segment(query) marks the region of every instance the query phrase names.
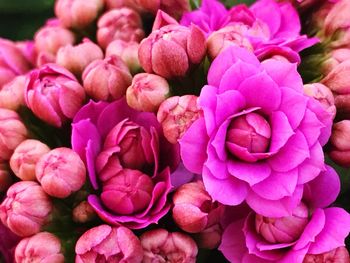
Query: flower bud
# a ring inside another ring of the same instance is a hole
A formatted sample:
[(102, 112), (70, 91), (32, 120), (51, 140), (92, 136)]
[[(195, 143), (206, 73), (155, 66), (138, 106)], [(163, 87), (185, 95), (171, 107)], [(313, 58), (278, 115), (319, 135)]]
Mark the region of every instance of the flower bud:
[(328, 35), (332, 34), (336, 32), (339, 33), (339, 30), (347, 30), (350, 26), (350, 24), (348, 18), (350, 15), (350, 5), (349, 1), (345, 0), (340, 0), (332, 4), (328, 7), (329, 11), (326, 17), (320, 18), (325, 20), (324, 21), (324, 29), (327, 35)]
[(0, 162), (0, 193), (2, 193), (6, 191), (11, 185), (12, 184), (12, 180), (10, 172), (7, 164), (3, 162)]
[(164, 229), (156, 229), (145, 232), (140, 238), (142, 246), (144, 250), (144, 254), (143, 263), (162, 262), (178, 262), (195, 263), (198, 250), (196, 243), (187, 235), (179, 232), (175, 232), (171, 233)]
[(321, 82), (328, 87), (334, 92), (338, 94), (349, 94), (350, 92), (350, 64), (350, 60), (348, 60), (343, 62), (338, 65), (332, 70), (329, 73)]
[(59, 49), (57, 53), (56, 62), (59, 65), (67, 69), (74, 74), (79, 77), (87, 66), (89, 64), (95, 60), (103, 58), (103, 52), (100, 47), (89, 40), (84, 38), (83, 42), (75, 46), (67, 45)]
[(143, 254), (142, 248), (139, 239), (134, 235), (132, 231), (127, 228), (122, 226), (114, 227), (107, 225), (100, 225), (89, 230), (82, 235), (77, 242), (75, 247), (76, 257), (75, 262), (79, 263), (102, 262), (117, 262), (140, 263), (142, 262)]
[(17, 48), (18, 48), (27, 61), (28, 61), (31, 66), (35, 66), (36, 62), (37, 53), (35, 48), (35, 44), (33, 40), (27, 40), (23, 41), (19, 41), (15, 43)]
[(66, 198), (72, 193), (77, 191), (84, 185), (86, 177), (86, 169), (84, 164), (79, 155), (69, 148), (57, 148), (47, 153), (40, 158), (36, 165), (35, 171), (36, 177), (41, 184), (45, 192), (53, 197), (62, 198)]
[(91, 97), (96, 100), (100, 100), (111, 101), (116, 100), (124, 96), (126, 92), (127, 87), (130, 85), (132, 78), (128, 68), (122, 60), (122, 59), (116, 56), (106, 57), (104, 60), (97, 60), (88, 65), (84, 71), (82, 76), (83, 82), (84, 87), (87, 94)]
[(194, 121), (198, 119), (203, 114), (199, 106), (198, 101), (198, 97), (193, 95), (186, 95), (181, 97), (177, 96), (171, 97), (165, 100), (160, 106), (158, 110), (157, 117), (158, 121), (162, 126), (164, 135), (168, 141), (174, 144), (178, 141), (191, 125)]
[(64, 263), (64, 256), (61, 251), (61, 244), (59, 239), (54, 235), (48, 232), (42, 232), (33, 236), (22, 239), (17, 246), (15, 250), (15, 258), (16, 262), (35, 262), (50, 263), (48, 262), (55, 263)]
[(54, 63), (55, 63), (56, 59), (56, 56), (53, 54), (46, 52), (39, 52), (36, 61), (36, 65), (37, 67), (41, 67), (45, 65), (45, 64)]
[(55, 13), (58, 18), (64, 27), (81, 29), (86, 27), (93, 23), (99, 14), (102, 10), (104, 6), (104, 0), (58, 0), (55, 4)]
[(25, 86), (26, 76), (22, 75), (15, 77), (12, 81), (0, 87), (0, 107), (16, 111), (20, 106), (25, 105), (24, 98), (24, 90)]
[(20, 118), (18, 114), (14, 111), (0, 108), (0, 128), (1, 126), (0, 134), (1, 138), (3, 138), (0, 142), (0, 160), (9, 160), (12, 154), (15, 149), (22, 141), (26, 139), (27, 135), (27, 130)]
[(84, 223), (88, 222), (92, 220), (96, 217), (96, 214), (92, 206), (86, 201), (82, 201), (81, 203), (76, 206), (73, 210), (73, 221), (77, 222), (78, 223)]
[(19, 144), (16, 148), (10, 160), (10, 166), (15, 175), (24, 181), (28, 181), (28, 180), (32, 181), (36, 180), (35, 171), (35, 166), (38, 161), (42, 156), (50, 151), (50, 148), (46, 145), (37, 140), (29, 139)]
[(309, 221), (308, 216), (309, 212), (307, 206), (302, 203), (300, 203), (298, 207), (293, 211), (292, 215), (280, 218), (268, 218), (257, 214), (255, 218), (255, 225), (257, 233), (261, 235), (267, 241), (274, 244), (279, 243), (290, 243), (296, 241), (300, 237), (303, 232)]
[(335, 162), (341, 166), (350, 167), (350, 120), (344, 120), (339, 122), (338, 122), (333, 125), (332, 134), (330, 140), (331, 144), (331, 148), (329, 154), (330, 158)]
[(198, 233), (215, 224), (218, 224), (223, 214), (224, 210), (224, 206), (218, 203), (213, 201), (205, 189), (202, 181), (197, 181), (195, 182), (187, 183), (178, 188), (173, 197), (173, 201), (174, 205), (173, 210), (173, 218), (176, 224), (183, 230), (190, 233)]
[(139, 43), (133, 41), (129, 42), (128, 42), (121, 40), (114, 40), (107, 46), (106, 53), (106, 57), (111, 57), (109, 56), (115, 55), (121, 58), (126, 64), (131, 72), (134, 73), (138, 72), (140, 69), (140, 65), (138, 57), (138, 53)]
[(49, 221), (51, 212), (53, 208), (52, 203), (49, 197), (38, 183), (31, 181), (22, 181), (14, 184), (8, 189), (6, 197), (0, 206), (0, 218), (3, 224), (16, 234), (23, 237), (30, 236), (39, 232), (44, 225)]
[(143, 10), (151, 13), (155, 15), (159, 9), (164, 11), (170, 15), (178, 19), (181, 17), (184, 12), (186, 12), (190, 11), (190, 1), (186, 0), (137, 0), (138, 3), (142, 9)]
[(200, 63), (204, 57), (206, 52), (206, 42), (204, 33), (196, 26), (192, 24), (189, 28), (183, 26), (171, 24), (154, 31), (140, 43), (138, 54), (140, 63), (144, 70), (148, 73), (154, 73), (168, 79), (173, 78), (182, 77), (186, 75), (192, 66)]
[(323, 63), (322, 68), (322, 72), (326, 75), (328, 74), (334, 69), (341, 63), (345, 61), (350, 60), (350, 49), (348, 48), (339, 48), (332, 50), (329, 54), (329, 58), (326, 59)]
[(40, 68), (32, 71), (27, 78), (25, 94), (25, 100), (27, 105), (37, 117), (48, 123), (57, 127), (61, 127), (64, 122), (73, 118), (82, 105), (85, 98), (85, 93), (83, 88), (72, 74), (64, 68), (54, 64), (47, 64)]
[(330, 262), (339, 263), (350, 263), (350, 260), (349, 253), (346, 248), (347, 247), (339, 247), (335, 249), (325, 253), (321, 254), (313, 255), (315, 254), (308, 254), (304, 257), (303, 263), (332, 263)]
[(105, 13), (98, 21), (97, 40), (100, 46), (105, 49), (112, 41), (118, 39), (123, 40), (128, 42), (131, 41), (140, 42), (144, 35), (142, 27), (142, 21), (140, 15), (135, 11), (129, 8), (124, 7), (119, 9), (114, 9)]
[(107, 10), (116, 9), (124, 7), (127, 7), (135, 10), (139, 12), (141, 7), (138, 5), (137, 0), (105, 0), (105, 2)]
[(169, 95), (170, 90), (167, 81), (163, 78), (157, 75), (145, 73), (141, 73), (134, 76), (131, 85), (127, 90), (126, 95), (127, 102), (129, 106), (139, 111), (156, 112), (161, 104)]
[(220, 224), (216, 224), (206, 229), (201, 232), (195, 234), (194, 237), (199, 248), (210, 249), (214, 249), (218, 247), (221, 241), (222, 233), (223, 232), (221, 227)]

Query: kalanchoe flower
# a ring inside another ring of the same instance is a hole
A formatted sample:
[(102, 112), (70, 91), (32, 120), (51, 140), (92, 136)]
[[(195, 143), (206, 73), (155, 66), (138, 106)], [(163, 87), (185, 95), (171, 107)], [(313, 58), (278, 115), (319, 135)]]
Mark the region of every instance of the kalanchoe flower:
[(61, 249), (61, 244), (59, 239), (54, 235), (48, 232), (42, 232), (33, 236), (22, 239), (17, 246), (15, 250), (15, 258), (16, 262), (33, 262), (50, 263), (48, 262), (57, 263), (62, 263), (65, 261)]
[(157, 229), (153, 230), (150, 230), (144, 233), (140, 238), (144, 253), (143, 263), (160, 262), (176, 262), (191, 263), (195, 263), (198, 250), (196, 243), (188, 236), (185, 234), (178, 232), (169, 233), (166, 229)]
[(100, 47), (92, 42), (88, 39), (84, 39), (83, 42), (75, 46), (69, 45), (60, 48), (57, 53), (56, 62), (59, 65), (67, 69), (71, 72), (75, 74), (76, 76), (80, 76), (86, 67), (92, 62), (99, 59), (103, 59), (103, 52)]
[(64, 68), (54, 64), (47, 64), (40, 68), (32, 71), (27, 78), (25, 94), (25, 100), (27, 105), (33, 112), (36, 116), (48, 123), (57, 127), (61, 127), (65, 121), (73, 118), (82, 105), (85, 98), (85, 93), (83, 88), (72, 74)]
[(42, 143), (38, 140), (28, 139), (19, 144), (16, 148), (10, 160), (10, 165), (12, 170), (17, 177), (24, 181), (29, 180), (36, 180), (35, 171), (35, 166), (38, 161), (42, 156), (50, 151), (50, 149), (47, 145)]
[(206, 46), (204, 33), (195, 25), (191, 25), (189, 28), (174, 24), (170, 24), (153, 31), (150, 35), (141, 42), (138, 53), (140, 64), (147, 73), (154, 73), (168, 79), (185, 76), (193, 65), (200, 64), (205, 55)]
[(6, 191), (11, 185), (13, 180), (12, 179), (7, 163), (3, 162), (0, 162), (0, 197), (1, 197), (3, 192), (7, 192)]
[(95, 21), (102, 10), (104, 6), (104, 0), (59, 0), (55, 4), (55, 13), (58, 18), (64, 27), (71, 28), (76, 28), (78, 29), (87, 27)]
[(180, 97), (178, 96), (174, 96), (167, 99), (161, 104), (158, 110), (157, 117), (158, 121), (162, 126), (164, 135), (168, 141), (174, 144), (178, 141), (195, 120), (196, 121), (199, 117), (202, 117), (203, 113), (198, 104), (198, 97), (193, 95), (185, 95)]
[(341, 263), (348, 263), (350, 262), (350, 258), (349, 253), (346, 247), (342, 246), (335, 249), (325, 253), (321, 254), (313, 255), (315, 254), (307, 254), (304, 259), (302, 263), (324, 263), (328, 262)]
[(139, 71), (140, 69), (140, 65), (138, 57), (138, 53), (139, 43), (138, 43), (134, 41), (128, 42), (121, 40), (118, 39), (113, 41), (107, 46), (106, 51), (106, 57), (109, 57), (113, 55), (119, 56), (125, 63), (128, 67), (131, 72), (131, 73), (135, 73)]
[[(247, 215), (242, 218), (233, 217), (231, 223), (227, 226), (223, 235), (221, 244), (219, 248), (230, 262), (241, 262), (254, 263), (258, 262), (271, 263), (282, 263), (325, 262), (329, 261), (302, 261), (311, 257), (306, 254), (326, 254), (330, 251), (344, 245), (345, 239), (349, 233), (350, 229), (350, 215), (343, 209), (335, 207), (325, 208), (335, 201), (340, 189), (340, 182), (338, 176), (332, 168), (327, 167), (327, 170), (323, 172), (313, 180), (305, 185), (303, 199), (299, 206), (293, 212), (293, 214), (285, 217), (271, 218), (264, 217), (252, 211), (248, 211)], [(342, 262), (337, 260), (333, 262)]]
[(124, 7), (127, 7), (135, 10), (139, 12), (141, 7), (139, 5), (137, 2), (137, 0), (105, 0), (105, 3), (107, 10), (116, 9)]
[(14, 184), (8, 189), (6, 197), (0, 206), (0, 218), (3, 224), (8, 227), (11, 231), (20, 236), (25, 237), (38, 233), (45, 224), (48, 223), (53, 206), (51, 201), (40, 185), (32, 181), (22, 181)]
[(142, 248), (139, 239), (134, 235), (132, 231), (127, 228), (122, 226), (116, 227), (112, 227), (108, 225), (100, 225), (89, 230), (82, 235), (77, 242), (75, 248), (76, 256), (75, 263), (104, 262), (117, 262), (140, 263), (142, 262), (143, 254)]
[(169, 95), (170, 91), (169, 85), (166, 79), (154, 74), (143, 73), (139, 73), (133, 77), (131, 85), (127, 88), (126, 96), (127, 102), (129, 106), (139, 111), (157, 112), (160, 105)]
[(327, 75), (340, 64), (350, 59), (350, 49), (348, 48), (339, 48), (337, 49), (332, 50), (327, 54), (328, 56), (328, 58), (323, 62), (321, 71), (325, 76)]
[(155, 14), (160, 10), (161, 10), (178, 19), (182, 16), (182, 14), (190, 10), (190, 1), (186, 0), (136, 0), (136, 1), (140, 6), (142, 11), (151, 12), (149, 13)]
[(18, 114), (14, 111), (0, 108), (0, 127), (2, 128), (0, 131), (0, 160), (9, 160), (12, 154), (15, 149), (22, 141), (26, 139), (27, 135), (27, 130), (20, 118)]
[(96, 100), (100, 100), (111, 101), (119, 99), (125, 95), (127, 87), (131, 84), (132, 77), (126, 65), (121, 58), (114, 56), (106, 57), (103, 61), (102, 59), (96, 60), (89, 64), (84, 71), (82, 76), (84, 89), (89, 96)]
[(331, 145), (329, 153), (330, 158), (335, 162), (341, 166), (350, 167), (350, 120), (345, 120), (338, 122), (333, 125), (332, 134), (330, 139)]
[(85, 223), (95, 219), (96, 215), (96, 214), (92, 206), (86, 201), (83, 201), (77, 205), (73, 210), (72, 214), (73, 218), (73, 222), (74, 221), (78, 223)]
[(213, 199), (228, 205), (237, 205), (246, 200), (249, 206), (259, 214), (269, 217), (280, 217), (289, 215), (299, 203), (302, 193), (303, 184), (315, 178), (325, 168), (322, 147), (329, 138), (331, 128), (332, 118), (319, 102), (304, 95), (302, 80), (296, 69), (296, 65), (284, 61), (270, 60), (260, 63), (254, 55), (243, 49), (231, 46), (224, 51), (214, 60), (209, 70), (208, 83), (202, 90), (198, 101), (205, 115), (195, 121), (180, 140), (181, 156), (186, 168), (195, 173), (202, 174), (205, 187)]
[(124, 98), (109, 104), (104, 102), (95, 103), (91, 101), (78, 112), (73, 121), (72, 142), (72, 147), (81, 157), (87, 165), (90, 181), (95, 190), (101, 189), (102, 193), (100, 197), (96, 195), (90, 195), (87, 199), (101, 219), (111, 224), (116, 225), (122, 224), (133, 229), (144, 228), (150, 224), (155, 223), (169, 211), (170, 205), (167, 201), (167, 196), (171, 189), (170, 174), (176, 167), (179, 161), (178, 148), (167, 142), (162, 133), (161, 128), (153, 113), (138, 112), (129, 107)]
[(57, 148), (43, 155), (36, 164), (35, 171), (36, 177), (41, 184), (45, 192), (51, 196), (59, 198), (66, 198), (72, 193), (77, 191), (84, 185), (86, 178), (86, 169), (84, 164), (79, 155), (69, 148), (60, 147), (62, 148)]
[(37, 52), (36, 52), (34, 40), (25, 40), (23, 41), (18, 41), (15, 43), (17, 48), (19, 49), (22, 54), (30, 64), (30, 66), (35, 66), (36, 62)]
[(0, 88), (0, 107), (16, 111), (20, 106), (25, 105), (24, 96), (24, 92), (26, 77), (25, 75), (16, 76), (13, 80), (6, 84), (1, 87)]
[(118, 39), (123, 40), (128, 42), (133, 41), (140, 42), (144, 35), (142, 27), (142, 21), (140, 16), (135, 10), (128, 8), (124, 7), (119, 9), (114, 9), (107, 12), (99, 19), (98, 24), (97, 36), (97, 40), (100, 46), (105, 49), (112, 41)]

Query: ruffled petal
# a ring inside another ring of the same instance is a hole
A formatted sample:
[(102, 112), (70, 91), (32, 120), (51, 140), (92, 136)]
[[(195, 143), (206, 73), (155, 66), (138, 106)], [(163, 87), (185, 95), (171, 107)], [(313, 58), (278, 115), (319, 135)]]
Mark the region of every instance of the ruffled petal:
[(232, 176), (233, 176), (248, 183), (251, 186), (256, 184), (262, 181), (267, 178), (271, 175), (271, 169), (267, 163), (265, 162), (247, 163), (234, 160), (228, 162), (228, 170)]

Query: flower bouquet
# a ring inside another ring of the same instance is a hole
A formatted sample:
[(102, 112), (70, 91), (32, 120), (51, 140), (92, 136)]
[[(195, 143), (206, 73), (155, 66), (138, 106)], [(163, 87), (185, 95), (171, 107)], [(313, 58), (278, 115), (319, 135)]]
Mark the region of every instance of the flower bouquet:
[(350, 263), (347, 240), (350, 229), (350, 179), (346, 168), (350, 166), (350, 2), (346, 0), (280, 0), (258, 0), (250, 5), (212, 0), (193, 1), (183, 0), (56, 0), (54, 9), (56, 17), (48, 20), (35, 34), (32, 40), (17, 42), (0, 38), (0, 262), (90, 263), (95, 262), (154, 263), (169, 262), (296, 263), (327, 262)]

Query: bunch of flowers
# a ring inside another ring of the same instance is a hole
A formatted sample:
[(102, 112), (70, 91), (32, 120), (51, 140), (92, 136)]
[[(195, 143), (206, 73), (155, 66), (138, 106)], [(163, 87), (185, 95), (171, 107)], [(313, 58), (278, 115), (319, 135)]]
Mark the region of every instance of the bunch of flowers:
[[(127, 263), (152, 262), (214, 262), (271, 263), (350, 262), (345, 240), (350, 233), (350, 215), (347, 211), (349, 188), (335, 170), (350, 166), (350, 50), (349, 20), (350, 5), (347, 0), (317, 2), (313, 1), (258, 0), (250, 6), (243, 4), (226, 7), (217, 0), (202, 0), (201, 5), (184, 0), (56, 0), (54, 17), (36, 32), (33, 40), (20, 42), (0, 38), (0, 257), (6, 262), (123, 262)], [(323, 53), (317, 67), (305, 69), (304, 53), (314, 59), (320, 46)], [(300, 14), (308, 16), (311, 28), (309, 36), (301, 34)], [(310, 71), (318, 72), (321, 77), (308, 80), (304, 75)]]

